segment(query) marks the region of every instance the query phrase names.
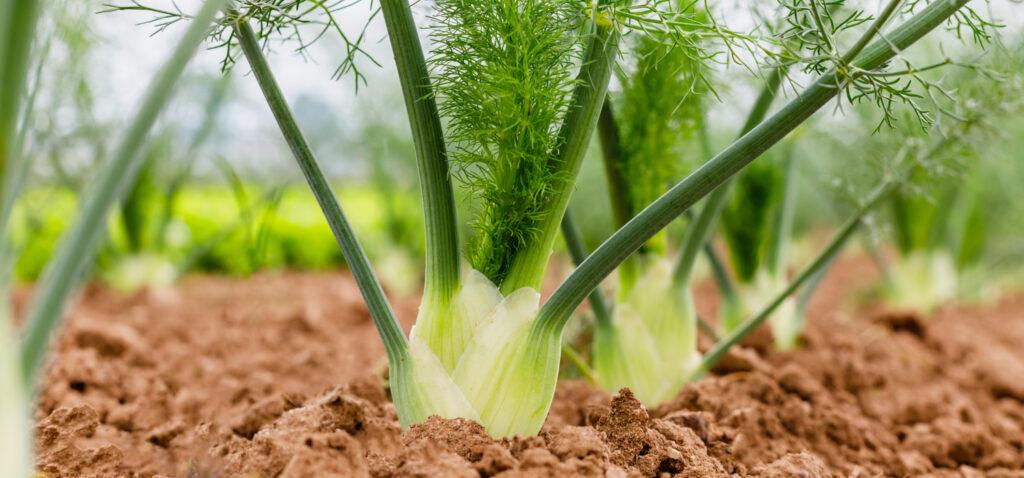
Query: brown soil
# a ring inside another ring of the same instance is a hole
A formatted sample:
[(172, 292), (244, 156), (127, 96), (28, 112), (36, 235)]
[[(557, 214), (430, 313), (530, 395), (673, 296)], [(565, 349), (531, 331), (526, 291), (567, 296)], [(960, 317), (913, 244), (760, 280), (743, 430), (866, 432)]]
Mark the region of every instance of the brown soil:
[[(813, 304), (803, 349), (787, 353), (771, 352), (766, 332), (732, 353), (712, 375), (687, 387), (672, 403), (647, 411), (626, 391), (613, 397), (577, 380), (560, 383), (549, 420), (539, 437), (494, 441), (472, 421), (433, 419), (402, 434), (382, 379), (382, 349), (351, 278), (338, 274), (266, 274), (244, 281), (206, 277), (189, 278), (176, 290), (125, 297), (101, 288), (90, 288), (72, 313), (46, 377), (37, 413), (37, 451), (39, 470), (48, 477), (139, 477), (522, 476), (890, 476), (1024, 476), (1024, 295), (984, 308), (948, 308), (929, 318), (889, 312), (844, 313), (840, 305), (871, 277), (870, 265), (855, 260), (836, 267)], [(415, 301), (405, 301), (397, 309), (406, 327), (415, 314)], [(697, 298), (705, 316), (715, 307), (704, 292)]]

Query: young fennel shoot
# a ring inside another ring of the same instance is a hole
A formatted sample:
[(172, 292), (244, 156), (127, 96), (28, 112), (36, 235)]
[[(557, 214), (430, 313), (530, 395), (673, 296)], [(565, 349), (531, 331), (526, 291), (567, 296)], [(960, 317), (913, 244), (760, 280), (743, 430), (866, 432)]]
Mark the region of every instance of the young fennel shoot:
[[(733, 195), (723, 209), (721, 220), (722, 236), (729, 249), (730, 262), (739, 292), (723, 309), (721, 320), (723, 331), (729, 332), (754, 310), (764, 305), (779, 290), (783, 289), (786, 279), (787, 249), (792, 233), (792, 220), (796, 191), (796, 158), (792, 151), (794, 144), (788, 143), (776, 148), (777, 156), (756, 167), (750, 168), (738, 176), (732, 191)], [(791, 322), (796, 313), (794, 300), (788, 300), (778, 314), (773, 315), (770, 323), (777, 348), (785, 350), (795, 346), (800, 328)]]
[[(837, 232), (823, 250), (783, 289), (779, 292), (755, 315), (743, 321), (707, 351), (696, 373), (698, 377), (711, 370), (714, 365), (725, 356), (729, 349), (738, 344), (778, 310), (780, 306), (802, 287), (812, 291), (840, 252), (862, 223), (864, 216), (895, 191), (900, 183), (900, 178), (889, 178), (877, 187), (866, 197), (865, 201)], [(801, 300), (809, 296), (802, 293)]]
[[(595, 374), (602, 386), (613, 392), (628, 385), (643, 403), (654, 406), (674, 397), (695, 372), (700, 361), (696, 340), (699, 321), (694, 307), (691, 282), (698, 253), (711, 247), (708, 240), (729, 188), (721, 187), (712, 193), (701, 212), (690, 220), (674, 265), (663, 259), (648, 267), (636, 294), (626, 294), (615, 310), (625, 323), (619, 326), (615, 320), (595, 326), (592, 351)], [(614, 212), (623, 226), (629, 218), (624, 212), (631, 209), (625, 194), (636, 180), (623, 174), (623, 163), (635, 162), (616, 139), (621, 136), (610, 104), (606, 104), (601, 120), (602, 148)], [(748, 115), (741, 133), (745, 133), (765, 118), (782, 78), (782, 69), (772, 72)], [(691, 122), (700, 124), (697, 134), (703, 155), (711, 155), (703, 108), (696, 97), (697, 105), (689, 106)], [(724, 274), (715, 254), (708, 254), (716, 271), (727, 304), (735, 304), (734, 287)], [(623, 264), (619, 274), (629, 279), (619, 282), (622, 288), (630, 287), (639, 266), (632, 260)], [(661, 151), (647, 151), (649, 162), (678, 161), (671, 151), (663, 147)], [(638, 115), (645, 124), (664, 118), (664, 114)], [(695, 79), (692, 71), (690, 77), (675, 76), (675, 81), (692, 84)], [(658, 190), (658, 184), (640, 184), (641, 188)], [(635, 105), (626, 120), (637, 115)], [(664, 83), (645, 79), (641, 84)], [(633, 206), (635, 212), (642, 209), (645, 203)], [(689, 94), (683, 101), (695, 102)]]
[[(676, 177), (685, 143), (703, 133), (703, 105), (708, 88), (702, 49), (704, 44), (681, 45), (668, 41), (663, 31), (635, 38), (629, 50), (635, 61), (631, 71), (619, 73), (623, 89), (618, 101), (606, 98), (597, 123), (614, 222), (619, 227), (661, 194)], [(662, 232), (619, 268), (618, 292), (609, 316), (600, 318), (594, 323), (592, 353), (595, 380), (603, 387), (614, 392), (628, 385), (643, 403), (654, 404), (675, 393), (677, 383), (697, 364), (695, 312), (688, 294), (678, 295), (671, 285), (672, 276), (666, 235)], [(563, 235), (572, 250), (574, 230), (567, 214), (563, 221)], [(696, 9), (690, 6), (684, 15), (698, 18)], [(574, 251), (577, 262), (582, 262), (581, 251)], [(591, 305), (599, 301), (595, 292), (591, 297)]]

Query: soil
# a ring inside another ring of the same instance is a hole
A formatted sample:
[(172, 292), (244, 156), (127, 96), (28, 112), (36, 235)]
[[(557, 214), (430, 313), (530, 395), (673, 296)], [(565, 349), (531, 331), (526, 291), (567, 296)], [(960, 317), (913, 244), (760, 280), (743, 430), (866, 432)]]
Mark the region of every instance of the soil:
[[(686, 387), (673, 402), (647, 410), (626, 389), (612, 396), (576, 379), (560, 383), (550, 417), (539, 436), (495, 441), (472, 421), (433, 419), (402, 433), (385, 385), (383, 351), (352, 279), (345, 274), (265, 273), (246, 280), (191, 276), (175, 289), (124, 296), (98, 286), (89, 287), (73, 309), (45, 378), (37, 412), (37, 455), (40, 477), (245, 477), (594, 476), (752, 476), (756, 477), (901, 476), (1024, 477), (1024, 295), (1011, 296), (989, 306), (946, 308), (930, 317), (853, 305), (858, 290), (875, 278), (868, 261), (848, 260), (835, 266), (812, 304), (802, 349), (783, 353), (772, 351), (768, 332), (758, 334), (724, 360), (711, 375)], [(400, 300), (396, 310), (406, 328), (415, 316), (416, 299)], [(702, 315), (713, 316), (711, 288), (697, 294)]]

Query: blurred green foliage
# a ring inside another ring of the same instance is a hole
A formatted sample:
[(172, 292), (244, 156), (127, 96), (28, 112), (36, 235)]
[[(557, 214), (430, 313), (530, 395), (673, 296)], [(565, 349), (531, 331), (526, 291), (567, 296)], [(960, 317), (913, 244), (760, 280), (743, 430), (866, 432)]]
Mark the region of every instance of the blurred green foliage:
[(752, 282), (764, 259), (773, 227), (772, 220), (775, 209), (779, 207), (784, 179), (784, 175), (778, 150), (787, 148), (776, 148), (767, 152), (764, 160), (753, 163), (737, 176), (733, 196), (723, 211), (721, 218), (722, 234), (729, 251), (734, 273), (741, 282)]
[[(263, 269), (293, 268), (311, 270), (325, 270), (345, 265), (340, 252), (316, 201), (303, 186), (291, 186), (278, 191), (279, 201), (260, 201), (267, 188), (251, 184), (245, 185), (249, 211), (243, 211), (232, 188), (222, 184), (189, 184), (179, 194), (165, 238), (168, 254), (174, 262), (191, 261), (191, 270), (242, 276)], [(77, 210), (77, 198), (71, 190), (57, 187), (37, 187), (26, 191), (14, 210), (12, 237), (17, 249), (16, 279), (23, 282), (35, 280), (41, 273), (54, 249), (60, 235)], [(405, 248), (415, 257), (421, 256), (423, 245), (418, 193), (413, 189), (387, 191), (395, 218), (389, 218), (383, 209), (380, 192), (371, 186), (348, 186), (339, 189), (341, 198), (358, 233), (365, 238), (364, 244), (371, 259), (382, 257), (396, 246), (391, 238), (387, 237), (388, 221), (396, 220), (404, 224), (403, 230), (413, 232), (405, 235), (398, 246)], [(129, 238), (121, 218), (115, 214), (109, 223), (110, 245), (98, 262), (100, 272), (109, 262), (109, 256), (131, 248), (135, 241)]]

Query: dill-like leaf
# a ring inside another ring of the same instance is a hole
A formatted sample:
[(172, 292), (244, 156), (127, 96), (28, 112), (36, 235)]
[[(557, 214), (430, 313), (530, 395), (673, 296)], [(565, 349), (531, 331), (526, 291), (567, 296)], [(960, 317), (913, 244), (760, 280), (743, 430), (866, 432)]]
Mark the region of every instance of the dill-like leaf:
[[(865, 25), (875, 19), (852, 2), (845, 0), (780, 0), (781, 13), (785, 20), (780, 36), (788, 47), (783, 55), (785, 64), (801, 64), (804, 72), (816, 76), (833, 72), (837, 86), (844, 91), (836, 107), (841, 107), (843, 101), (852, 105), (863, 103), (874, 104), (882, 116), (876, 125), (875, 131), (896, 126), (903, 106), (911, 113), (919, 126), (926, 129), (936, 121), (936, 114), (948, 114), (935, 104), (956, 97), (955, 92), (943, 86), (942, 81), (937, 81), (922, 73), (949, 65), (971, 67), (946, 58), (934, 64), (924, 66), (914, 65), (901, 54), (886, 66), (875, 71), (863, 71), (850, 64), (851, 58), (843, 58), (843, 53), (852, 39), (864, 33)], [(992, 43), (995, 30), (1002, 26), (984, 18), (969, 6), (964, 6), (946, 21), (946, 29), (965, 43), (969, 37), (976, 45), (988, 45)], [(908, 16), (927, 4), (937, 0), (889, 0), (899, 7), (896, 16)], [(876, 35), (883, 39), (886, 33), (884, 28)], [(894, 64), (904, 68), (891, 69)]]
[[(675, 43), (666, 32), (652, 32), (636, 37), (631, 52), (636, 62), (634, 69), (620, 77), (623, 89), (617, 110), (622, 137), (621, 173), (627, 180), (627, 199), (630, 216), (641, 210), (660, 196), (682, 171), (683, 145), (694, 137), (703, 120), (704, 102), (709, 91), (707, 67), (702, 60), (701, 45), (696, 43)], [(658, 248), (664, 244), (648, 244)]]
[[(367, 82), (359, 64), (365, 61), (379, 66), (378, 62), (363, 49), (369, 24), (379, 11), (379, 6), (372, 0), (368, 6), (370, 12), (366, 21), (358, 32), (345, 32), (340, 23), (340, 18), (344, 11), (367, 0), (238, 0), (232, 3), (232, 8), (218, 19), (210, 33), (210, 39), (214, 44), (213, 48), (224, 50), (221, 68), (226, 71), (233, 66), (240, 52), (234, 29), (236, 23), (246, 21), (252, 24), (258, 38), (265, 47), (272, 41), (295, 45), (295, 52), (305, 56), (309, 47), (326, 36), (334, 35), (342, 42), (344, 54), (333, 74), (335, 80), (347, 75), (352, 75), (356, 89)], [(150, 14), (151, 18), (141, 23), (154, 27), (154, 35), (181, 21), (191, 20), (191, 15), (181, 10), (174, 0), (127, 0), (122, 2), (104, 4), (101, 13), (118, 11), (141, 12)]]
[(564, 114), (574, 80), (572, 74), (580, 54), (578, 30), (584, 13), (580, 2), (573, 0), (437, 0), (431, 36), (435, 44), (432, 61), (441, 113), (448, 121), (447, 132), (455, 173), (466, 185), (475, 198), (477, 208), (473, 224), (477, 233), (469, 244), (467, 254), (472, 266), (497, 284), (502, 280), (514, 256), (536, 233), (536, 222), (544, 215), (545, 193), (557, 181), (565, 180), (552, 174), (548, 165), (557, 146), (557, 128)]

